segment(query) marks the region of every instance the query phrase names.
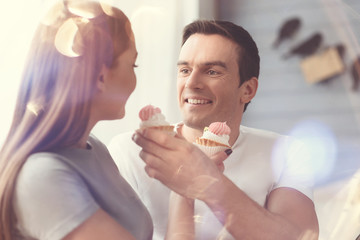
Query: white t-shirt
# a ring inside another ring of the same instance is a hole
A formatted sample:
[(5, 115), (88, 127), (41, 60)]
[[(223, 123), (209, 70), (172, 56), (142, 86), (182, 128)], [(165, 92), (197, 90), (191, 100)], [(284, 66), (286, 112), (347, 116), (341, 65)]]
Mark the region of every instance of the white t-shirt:
[[(280, 135), (272, 132), (240, 126), (240, 135), (232, 147), (233, 152), (224, 162), (225, 167), (224, 174), (252, 199), (260, 205), (264, 206), (268, 194), (273, 190), (280, 187), (287, 187), (295, 189), (312, 199), (312, 193), (313, 177), (306, 152), (301, 143), (289, 137)], [(121, 134), (113, 138), (109, 146), (109, 150), (119, 169), (124, 177), (135, 190), (149, 211), (154, 223), (154, 232), (153, 239), (164, 239), (168, 220), (169, 189), (160, 182), (155, 179), (148, 177), (144, 169), (145, 165), (139, 156), (140, 148), (130, 139), (133, 133), (129, 133)], [(233, 239), (224, 228), (208, 207), (202, 201), (195, 201), (195, 207), (196, 239), (216, 239), (221, 235), (221, 239)]]

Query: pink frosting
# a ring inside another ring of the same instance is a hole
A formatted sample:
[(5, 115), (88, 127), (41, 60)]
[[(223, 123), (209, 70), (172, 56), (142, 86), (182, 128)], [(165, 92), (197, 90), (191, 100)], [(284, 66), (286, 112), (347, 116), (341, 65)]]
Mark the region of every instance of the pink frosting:
[(217, 135), (230, 135), (231, 129), (227, 126), (226, 122), (214, 122), (210, 124), (208, 128), (209, 131)]
[(145, 121), (152, 117), (154, 114), (161, 113), (161, 112), (160, 108), (152, 106), (153, 105), (148, 105), (144, 107), (140, 110), (139, 115), (139, 116), (142, 121)]

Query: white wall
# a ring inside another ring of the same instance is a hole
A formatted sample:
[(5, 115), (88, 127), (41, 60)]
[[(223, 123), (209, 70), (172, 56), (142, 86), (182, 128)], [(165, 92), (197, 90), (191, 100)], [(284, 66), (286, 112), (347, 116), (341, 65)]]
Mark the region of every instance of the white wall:
[(4, 139), (10, 126), (17, 92), (22, 69), (28, 48), (39, 17), (39, 13), (38, 9), (42, 6), (40, 0), (34, 0), (30, 1), (22, 0), (20, 1), (10, 1), (2, 2), (0, 10), (0, 27), (1, 31), (0, 44), (0, 110), (0, 147)]

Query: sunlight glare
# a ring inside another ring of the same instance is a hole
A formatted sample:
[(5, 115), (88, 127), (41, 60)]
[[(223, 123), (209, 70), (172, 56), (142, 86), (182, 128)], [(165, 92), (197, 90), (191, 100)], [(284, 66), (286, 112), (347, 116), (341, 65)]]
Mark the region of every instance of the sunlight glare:
[(0, 146), (1, 146), (6, 136), (9, 129), (12, 117), (20, 79), (24, 62), (29, 48), (32, 37), (39, 19), (40, 12), (42, 8), (39, 0), (26, 1), (24, 0), (19, 0), (17, 1), (7, 1), (3, 3), (0, 12), (0, 28), (4, 34), (3, 33), (0, 42), (0, 72), (1, 76), (0, 87), (0, 109), (1, 113), (0, 124)]
[[(310, 162), (309, 166), (310, 170), (314, 173), (316, 183), (325, 180), (331, 173), (334, 167), (335, 162), (337, 153), (337, 145), (336, 138), (330, 128), (323, 123), (319, 121), (313, 120), (306, 120), (298, 124), (290, 131), (289, 135), (299, 140), (304, 144), (305, 148), (304, 148), (307, 153), (306, 155), (308, 158), (306, 162)], [(299, 161), (302, 159), (295, 159), (295, 161)]]

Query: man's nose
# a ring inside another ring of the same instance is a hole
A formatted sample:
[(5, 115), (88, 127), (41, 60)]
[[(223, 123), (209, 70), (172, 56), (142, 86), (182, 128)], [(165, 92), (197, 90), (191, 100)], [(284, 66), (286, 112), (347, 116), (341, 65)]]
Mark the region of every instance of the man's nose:
[(199, 89), (203, 87), (203, 83), (201, 78), (201, 74), (197, 71), (192, 71), (191, 73), (186, 80), (185, 87), (190, 88)]

